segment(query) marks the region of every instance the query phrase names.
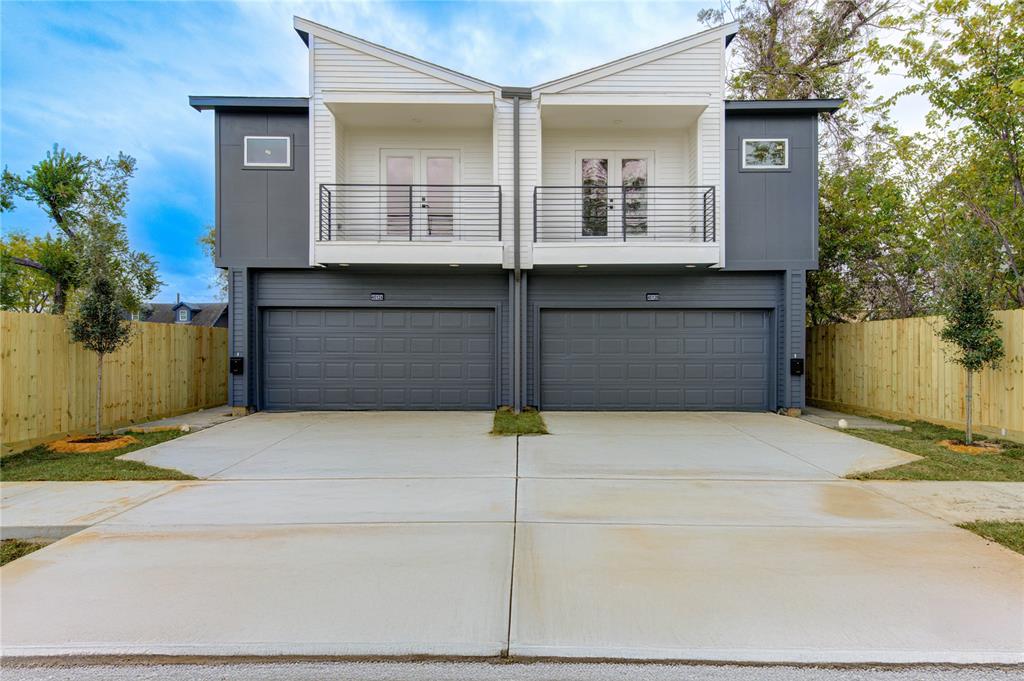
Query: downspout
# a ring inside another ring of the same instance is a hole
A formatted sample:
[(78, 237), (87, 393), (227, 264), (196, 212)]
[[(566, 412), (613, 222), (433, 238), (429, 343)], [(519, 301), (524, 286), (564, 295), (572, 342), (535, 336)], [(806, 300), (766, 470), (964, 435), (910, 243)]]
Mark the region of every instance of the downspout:
[(520, 100), (532, 98), (532, 91), (528, 88), (502, 88), (501, 98), (513, 100), (513, 236), (514, 260), (513, 275), (514, 279), (512, 309), (513, 327), (513, 407), (517, 414), (522, 410), (523, 402), (523, 325), (525, 300), (522, 290), (521, 249), (521, 196), (520, 173), (521, 157), (520, 134)]

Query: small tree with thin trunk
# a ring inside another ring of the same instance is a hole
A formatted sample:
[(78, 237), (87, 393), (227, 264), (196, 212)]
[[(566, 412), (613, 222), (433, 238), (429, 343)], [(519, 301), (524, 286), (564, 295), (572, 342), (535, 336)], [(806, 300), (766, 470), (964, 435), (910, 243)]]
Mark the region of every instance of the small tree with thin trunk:
[(102, 396), (103, 362), (105, 356), (113, 352), (130, 340), (131, 332), (131, 325), (123, 316), (123, 307), (116, 286), (107, 276), (100, 274), (93, 279), (73, 314), (70, 320), (70, 332), (73, 340), (80, 343), (97, 354), (97, 374), (95, 431), (98, 436), (102, 428)]
[(984, 293), (975, 279), (966, 276), (956, 287), (951, 298), (945, 326), (939, 336), (956, 347), (957, 353), (953, 360), (967, 371), (966, 404), (966, 443), (971, 444), (973, 440), (972, 418), (973, 414), (973, 375), (988, 366), (996, 369), (1004, 355), (1002, 339), (997, 335), (1001, 324), (994, 316), (988, 306)]

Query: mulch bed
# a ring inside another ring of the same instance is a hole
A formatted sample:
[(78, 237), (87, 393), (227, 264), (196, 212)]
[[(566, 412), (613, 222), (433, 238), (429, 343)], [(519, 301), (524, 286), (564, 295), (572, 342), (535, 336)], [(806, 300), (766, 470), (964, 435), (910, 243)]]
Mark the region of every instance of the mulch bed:
[(999, 444), (982, 441), (976, 441), (969, 445), (960, 440), (950, 439), (945, 440), (941, 440), (939, 444), (954, 452), (973, 455), (996, 454), (1002, 453), (1003, 449)]
[(70, 436), (46, 445), (51, 451), (61, 453), (92, 453), (109, 451), (140, 442), (135, 437), (128, 435), (113, 436), (107, 435), (89, 435), (85, 436)]

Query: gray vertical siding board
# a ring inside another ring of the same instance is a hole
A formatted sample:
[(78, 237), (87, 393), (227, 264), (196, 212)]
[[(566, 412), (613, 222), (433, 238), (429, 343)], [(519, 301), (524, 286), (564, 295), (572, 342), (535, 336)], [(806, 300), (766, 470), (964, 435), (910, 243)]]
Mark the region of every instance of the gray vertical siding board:
[[(309, 162), (308, 117), (305, 111), (293, 113), (256, 112), (218, 112), (216, 116), (217, 238), (217, 265), (225, 267), (302, 267), (308, 265), (309, 231)], [(243, 140), (246, 135), (286, 135), (292, 138), (292, 169), (247, 169), (243, 167)]]
[[(500, 404), (510, 404), (512, 396), (511, 339), (512, 327), (508, 274), (496, 268), (491, 272), (474, 272), (467, 268), (457, 272), (417, 271), (412, 270), (377, 273), (331, 269), (279, 270), (260, 270), (254, 277), (252, 303), (249, 320), (258, 320), (258, 310), (272, 307), (408, 307), (492, 308), (496, 311), (499, 391), (497, 397)], [(385, 293), (385, 303), (371, 303), (368, 296), (372, 291)], [(253, 395), (259, 395), (259, 387), (253, 385)], [(252, 328), (253, 337), (258, 337), (258, 329)]]
[[(816, 269), (817, 262), (817, 113), (810, 112), (801, 114), (733, 113), (726, 115), (725, 138), (725, 189), (723, 198), (725, 209), (725, 262), (727, 270)], [(785, 171), (745, 171), (741, 169), (742, 138), (789, 138), (789, 169)]]
[[(665, 274), (610, 274), (590, 272), (559, 274), (535, 271), (531, 274), (526, 319), (527, 332), (526, 363), (526, 404), (535, 405), (539, 403), (539, 317), (541, 309), (554, 307), (567, 308), (613, 307), (646, 309), (703, 308), (741, 308), (770, 310), (780, 331), (772, 338), (773, 374), (780, 377), (772, 394), (780, 400), (770, 407), (782, 406), (781, 389), (783, 383), (780, 368), (785, 350), (785, 325), (783, 302), (783, 274), (779, 272), (720, 272)], [(660, 301), (651, 304), (645, 301), (646, 292), (660, 292)]]
[[(806, 333), (805, 328), (806, 306), (806, 272), (801, 270), (786, 272), (787, 281), (786, 302), (786, 319), (788, 326), (786, 333), (787, 357), (805, 358)], [(804, 376), (789, 376), (788, 358), (784, 365), (787, 393), (784, 406), (800, 408), (805, 407)]]
[(240, 356), (245, 358), (245, 374), (240, 376), (229, 375), (229, 402), (231, 406), (245, 407), (250, 405), (249, 394), (249, 377), (256, 369), (255, 359), (249, 355), (249, 318), (250, 310), (248, 290), (248, 274), (245, 269), (233, 268), (229, 270), (229, 322), (228, 326), (229, 342), (229, 356)]

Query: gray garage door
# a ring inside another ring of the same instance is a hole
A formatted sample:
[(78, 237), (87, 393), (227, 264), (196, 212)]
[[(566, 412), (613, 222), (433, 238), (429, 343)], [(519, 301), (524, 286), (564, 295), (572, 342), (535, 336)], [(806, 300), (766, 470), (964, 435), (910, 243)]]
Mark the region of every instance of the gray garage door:
[(495, 407), (496, 348), (494, 311), (475, 309), (367, 309), (341, 308), (333, 309), (266, 309), (262, 316), (263, 392), (265, 409), (294, 410), (395, 409), (491, 409)]
[(541, 407), (548, 410), (759, 410), (768, 409), (770, 332), (767, 311), (757, 310), (544, 310), (541, 314)]

